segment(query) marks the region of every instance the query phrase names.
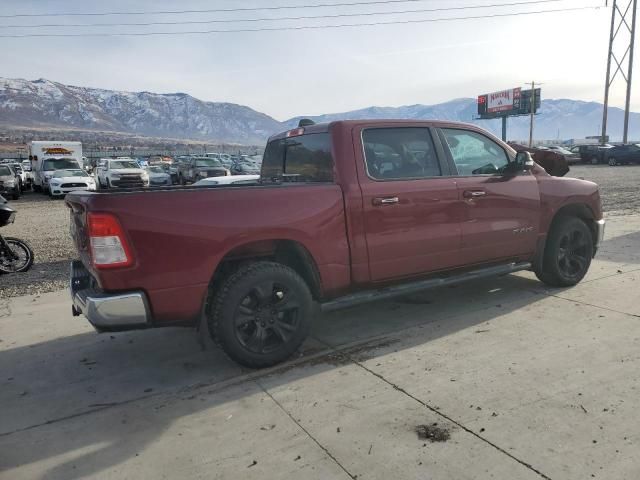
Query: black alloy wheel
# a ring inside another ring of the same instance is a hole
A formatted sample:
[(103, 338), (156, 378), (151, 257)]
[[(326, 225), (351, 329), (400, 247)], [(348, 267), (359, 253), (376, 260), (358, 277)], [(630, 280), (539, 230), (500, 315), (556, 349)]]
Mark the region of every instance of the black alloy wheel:
[(303, 279), (291, 267), (268, 261), (259, 261), (241, 266), (217, 287), (211, 300), (212, 306), (209, 318), (209, 329), (213, 339), (218, 343), (229, 357), (240, 364), (253, 368), (272, 366), (287, 359), (299, 348), (309, 333), (313, 315), (313, 301), (309, 288)]
[(575, 285), (581, 281), (587, 273), (594, 253), (594, 243), (593, 234), (587, 224), (581, 218), (566, 216), (561, 216), (554, 221), (547, 238), (542, 265), (535, 270), (536, 276), (547, 285), (555, 287), (566, 287)]
[(270, 353), (288, 342), (297, 329), (300, 310), (300, 306), (291, 291), (284, 286), (271, 281), (266, 280), (253, 287), (237, 308), (234, 320), (236, 338), (243, 347), (252, 352), (258, 354)]

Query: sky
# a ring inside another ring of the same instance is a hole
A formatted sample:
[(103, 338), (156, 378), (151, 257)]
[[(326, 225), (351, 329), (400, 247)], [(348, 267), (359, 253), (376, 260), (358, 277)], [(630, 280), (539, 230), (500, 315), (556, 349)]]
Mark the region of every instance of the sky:
[[(155, 36), (58, 37), (0, 38), (0, 75), (11, 78), (47, 79), (73, 85), (130, 91), (185, 92), (203, 100), (241, 103), (283, 121), (294, 116), (339, 112), (372, 106), (393, 106), (437, 103), (525, 85), (533, 80), (542, 83), (542, 98), (567, 98), (602, 102), (611, 14), (602, 0), (549, 0), (523, 5), (477, 8), (468, 7), (521, 2), (525, 0), (414, 0), (376, 4), (312, 8), (308, 5), (358, 2), (354, 0), (191, 0), (180, 1), (120, 0), (100, 2), (81, 0), (3, 0), (0, 15), (31, 14), (222, 9), (305, 5), (305, 8), (233, 12), (91, 16), (0, 17), (0, 35), (118, 32), (171, 32), (201, 30), (229, 30), (383, 22), (520, 13), (597, 6), (602, 8), (537, 14), (448, 21), (318, 29)], [(423, 9), (419, 12), (325, 18), (221, 23), (228, 20), (392, 12)], [(212, 22), (218, 23), (170, 25), (73, 27), (69, 24), (103, 23)], [(611, 88), (611, 105), (624, 107), (625, 86), (621, 81)], [(640, 112), (640, 78), (636, 75), (631, 109)], [(460, 10), (427, 12), (423, 10), (456, 7)]]

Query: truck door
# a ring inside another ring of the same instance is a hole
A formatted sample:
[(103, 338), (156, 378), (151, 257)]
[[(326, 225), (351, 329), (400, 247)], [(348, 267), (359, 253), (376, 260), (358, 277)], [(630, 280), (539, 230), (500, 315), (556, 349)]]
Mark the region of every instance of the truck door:
[(418, 125), (414, 127), (404, 124), (358, 129), (353, 131), (358, 175), (363, 199), (364, 223), (371, 281), (379, 282), (396, 278), (413, 276), (449, 268), (460, 264), (459, 251), (461, 242), (460, 211), (455, 181), (449, 174), (449, 168), (443, 157), (442, 146), (432, 136), (431, 129)]
[(535, 253), (539, 228), (540, 206), (539, 188), (535, 177), (531, 172), (507, 173), (505, 168), (514, 158), (513, 154), (492, 138), (479, 132), (462, 128), (445, 128), (440, 130), (440, 136), (452, 168), (456, 170), (456, 179), (459, 200), (464, 209), (462, 227), (462, 257), (466, 265), (497, 261)]

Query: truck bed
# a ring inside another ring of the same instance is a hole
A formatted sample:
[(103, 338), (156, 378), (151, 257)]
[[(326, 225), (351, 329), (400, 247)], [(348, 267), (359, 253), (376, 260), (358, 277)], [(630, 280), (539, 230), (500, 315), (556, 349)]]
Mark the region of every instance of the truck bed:
[[(121, 190), (71, 193), (65, 199), (71, 210), (72, 235), (84, 264), (94, 276), (99, 287), (106, 292), (144, 290), (153, 306), (161, 313), (153, 317), (156, 323), (167, 323), (186, 318), (196, 319), (215, 271), (223, 258), (248, 248), (269, 249), (269, 244), (282, 238), (293, 240), (305, 248), (316, 261), (320, 278), (339, 288), (350, 283), (349, 250), (346, 233), (343, 197), (340, 187), (334, 184), (289, 184), (285, 185), (239, 185), (200, 187), (155, 187), (142, 190)], [(86, 228), (86, 211), (115, 214), (128, 237), (135, 263), (127, 268), (97, 270), (91, 265)]]

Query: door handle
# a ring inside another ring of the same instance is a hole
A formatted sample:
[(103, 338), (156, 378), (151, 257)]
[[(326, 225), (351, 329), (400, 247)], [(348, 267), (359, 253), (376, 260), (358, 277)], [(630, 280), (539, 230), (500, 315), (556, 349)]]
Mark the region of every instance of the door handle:
[(487, 195), (487, 192), (482, 190), (467, 190), (463, 192), (464, 199), (465, 198), (475, 198), (482, 197)]
[(377, 198), (373, 198), (372, 203), (375, 206), (379, 206), (397, 204), (399, 203), (399, 198), (397, 197), (375, 197)]

